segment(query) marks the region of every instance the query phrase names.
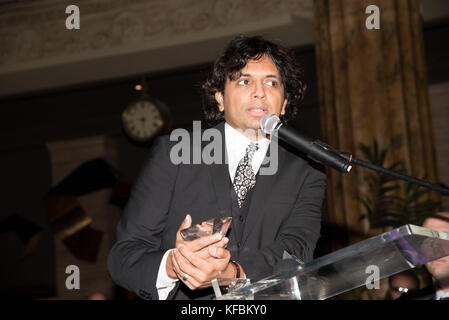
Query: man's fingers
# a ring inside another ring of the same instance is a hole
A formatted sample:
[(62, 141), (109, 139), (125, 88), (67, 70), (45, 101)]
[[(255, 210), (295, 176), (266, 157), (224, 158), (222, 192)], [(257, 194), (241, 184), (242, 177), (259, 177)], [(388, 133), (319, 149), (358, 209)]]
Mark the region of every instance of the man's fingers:
[(181, 278), (182, 280), (183, 272), (180, 267), (176, 259), (175, 254), (173, 254), (172, 259), (172, 263), (173, 269), (180, 280)]
[[(176, 258), (173, 258), (173, 265), (175, 272), (177, 275), (180, 281), (181, 281), (192, 290), (196, 290), (195, 289), (200, 287), (202, 285), (197, 280), (188, 273), (184, 271), (182, 267), (180, 266), (176, 260)], [(187, 280), (183, 280), (187, 273), (187, 276), (188, 274)]]
[(200, 238), (192, 241), (185, 241), (182, 237), (180, 231), (189, 227), (193, 224), (191, 216), (187, 214), (184, 220), (181, 224), (176, 235), (176, 247), (172, 254), (171, 260), (173, 269), (179, 279), (192, 290), (199, 288), (210, 286), (210, 280), (219, 275), (219, 270), (222, 270), (230, 257), (229, 251), (224, 249), (230, 240), (218, 233)]
[(187, 228), (191, 226), (192, 220), (191, 216), (188, 213), (185, 218), (181, 224), (180, 228), (178, 229), (181, 230)]
[[(181, 244), (178, 248), (175, 249), (173, 257), (173, 265), (179, 279), (185, 283), (192, 290), (199, 288), (209, 287), (211, 279), (215, 278), (220, 276), (220, 271), (224, 270), (229, 262), (230, 256), (230, 252), (224, 248), (220, 247), (208, 247), (206, 251), (211, 250), (208, 254), (210, 258), (206, 260), (201, 258), (199, 252), (193, 252), (185, 245)], [(211, 258), (211, 253), (215, 256)], [(187, 273), (188, 277), (184, 277)]]
[(211, 256), (217, 259), (228, 259), (230, 255), (230, 252), (224, 248), (212, 246), (213, 247), (209, 247), (209, 252)]
[(201, 283), (205, 281), (207, 274), (213, 271), (210, 265), (206, 261), (199, 258), (194, 254), (186, 250), (184, 246), (177, 249), (175, 256), (175, 258), (178, 265), (183, 274), (187, 273), (191, 277), (192, 277), (196, 280)]
[[(183, 256), (178, 253), (174, 255), (173, 264), (175, 271), (178, 276), (179, 279), (188, 285), (189, 285), (189, 288), (193, 289), (193, 287), (197, 287), (201, 284), (195, 279), (199, 276), (197, 276), (198, 270), (191, 265)], [(184, 276), (188, 273), (188, 277), (187, 280), (184, 280)]]
[(185, 242), (186, 245), (188, 245), (189, 249), (194, 252), (196, 252), (208, 246), (216, 243), (220, 241), (223, 237), (221, 234), (217, 233), (215, 234), (203, 237), (200, 238), (189, 242)]
[(216, 243), (210, 246), (204, 248), (196, 252), (197, 256), (201, 258), (206, 260), (212, 258), (214, 258), (209, 251), (211, 249), (209, 248), (215, 247), (226, 248), (227, 244), (229, 241), (230, 240), (226, 237), (223, 238), (223, 239)]
[(198, 273), (193, 269), (198, 269), (199, 272), (207, 271), (210, 267), (209, 268), (209, 263), (205, 260), (197, 256), (197, 254), (189, 250), (186, 246), (183, 245), (178, 248), (176, 252), (175, 257), (178, 263), (181, 267), (184, 270), (188, 273)]
[(183, 241), (183, 239), (180, 233), (180, 231), (187, 228), (191, 226), (192, 220), (191, 216), (188, 214), (187, 214), (181, 225), (178, 230), (177, 234), (176, 235), (176, 242)]
[(216, 246), (224, 248), (226, 248), (227, 245), (229, 241), (229, 238), (225, 237), (216, 245)]
[[(198, 270), (199, 270), (200, 277), (196, 279), (204, 283), (204, 279), (202, 276), (214, 273), (221, 269), (220, 265), (227, 265), (230, 258), (230, 252), (223, 248), (209, 249), (216, 253), (214, 253), (216, 257), (212, 258), (213, 260), (201, 258), (198, 253), (194, 253), (188, 250), (185, 246), (181, 246), (177, 251), (178, 255), (178, 263), (182, 262)], [(187, 268), (187, 266), (183, 264), (183, 268)]]

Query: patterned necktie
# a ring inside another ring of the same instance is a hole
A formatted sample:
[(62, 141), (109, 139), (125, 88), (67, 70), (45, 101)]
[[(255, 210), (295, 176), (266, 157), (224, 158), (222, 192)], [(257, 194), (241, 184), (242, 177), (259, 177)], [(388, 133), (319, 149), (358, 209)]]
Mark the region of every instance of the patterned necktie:
[(238, 198), (238, 204), (240, 209), (243, 203), (246, 198), (248, 192), (254, 187), (256, 182), (256, 178), (252, 168), (252, 157), (259, 147), (257, 143), (256, 144), (251, 142), (246, 149), (245, 155), (240, 161), (237, 168), (233, 183), (234, 188)]

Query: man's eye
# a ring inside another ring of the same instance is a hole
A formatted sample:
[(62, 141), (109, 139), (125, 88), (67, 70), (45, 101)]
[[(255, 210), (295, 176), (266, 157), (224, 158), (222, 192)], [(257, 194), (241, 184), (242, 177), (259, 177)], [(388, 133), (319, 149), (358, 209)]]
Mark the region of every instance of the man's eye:
[(266, 82), (266, 83), (270, 86), (276, 87), (278, 84), (278, 82), (274, 80), (270, 80)]
[(249, 80), (247, 79), (243, 79), (237, 82), (239, 83), (237, 84), (242, 85), (248, 85), (249, 84)]

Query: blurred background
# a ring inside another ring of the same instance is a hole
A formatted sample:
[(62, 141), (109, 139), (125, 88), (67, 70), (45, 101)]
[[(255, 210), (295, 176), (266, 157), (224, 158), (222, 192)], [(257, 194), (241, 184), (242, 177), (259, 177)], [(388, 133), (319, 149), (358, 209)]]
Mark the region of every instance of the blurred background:
[[(136, 299), (135, 295), (114, 285), (106, 272), (106, 258), (114, 238), (115, 226), (126, 203), (130, 188), (146, 158), (155, 137), (177, 128), (191, 129), (193, 120), (202, 120), (200, 87), (216, 57), (229, 40), (239, 34), (260, 35), (290, 47), (304, 66), (308, 88), (297, 119), (292, 125), (305, 134), (321, 139), (338, 149), (350, 152), (359, 158), (399, 170), (440, 185), (449, 185), (449, 2), (445, 0), (326, 1), (322, 0), (137, 0), (133, 1), (111, 0), (68, 1), (54, 0), (0, 0), (0, 253), (0, 296), (47, 299)], [(322, 235), (315, 253), (317, 257), (406, 223), (419, 224), (427, 214), (436, 210), (449, 210), (449, 199), (356, 169), (346, 176), (327, 170), (328, 190), (323, 216)], [(129, 116), (138, 103), (151, 111), (141, 132), (135, 131)], [(367, 29), (365, 7), (373, 3), (380, 8), (380, 29)], [(67, 290), (68, 265), (79, 266), (80, 290)], [(387, 209), (378, 204), (394, 194), (404, 201), (393, 205), (394, 217), (388, 220), (381, 214)], [(68, 5), (79, 7), (79, 29), (68, 29), (65, 23), (74, 23)], [(389, 285), (375, 297), (357, 293), (361, 299), (383, 298)]]

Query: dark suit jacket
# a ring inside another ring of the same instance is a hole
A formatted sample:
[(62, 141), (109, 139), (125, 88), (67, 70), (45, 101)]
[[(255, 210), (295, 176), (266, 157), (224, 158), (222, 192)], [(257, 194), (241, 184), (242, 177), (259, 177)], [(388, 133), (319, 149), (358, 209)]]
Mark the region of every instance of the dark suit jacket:
[[(227, 164), (184, 164), (174, 165), (170, 160), (170, 149), (178, 142), (170, 142), (168, 135), (157, 139), (152, 148), (149, 158), (135, 182), (130, 197), (117, 228), (116, 241), (108, 256), (108, 270), (113, 280), (119, 285), (134, 292), (144, 299), (159, 299), (155, 285), (161, 260), (165, 252), (175, 246), (176, 233), (187, 213), (192, 215), (193, 225), (217, 216), (231, 216), (230, 178)], [(306, 262), (313, 258), (313, 252), (320, 233), (321, 211), (325, 186), (325, 175), (310, 165), (302, 158), (288, 151), (279, 145), (278, 157), (279, 165), (275, 175), (259, 175), (250, 200), (250, 204), (239, 248), (232, 226), (228, 233), (231, 258), (241, 264), (248, 279), (260, 279), (272, 274), (273, 267), (282, 257), (284, 250)], [(191, 291), (180, 280), (168, 298), (185, 299), (209, 297), (212, 291), (208, 289)], [(224, 135), (224, 122), (215, 127)], [(225, 149), (224, 140), (221, 148)]]

